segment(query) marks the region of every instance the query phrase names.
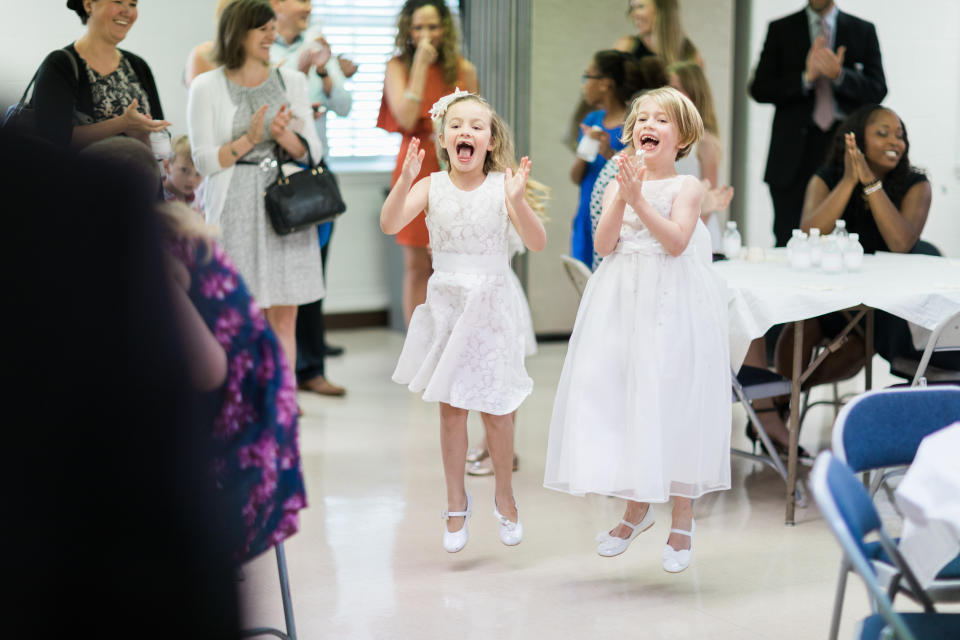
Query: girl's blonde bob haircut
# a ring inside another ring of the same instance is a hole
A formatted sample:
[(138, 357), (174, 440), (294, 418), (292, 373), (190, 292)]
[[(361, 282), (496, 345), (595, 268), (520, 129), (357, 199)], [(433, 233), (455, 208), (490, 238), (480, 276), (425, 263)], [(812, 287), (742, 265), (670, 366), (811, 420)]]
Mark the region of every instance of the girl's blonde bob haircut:
[[(483, 168), (484, 175), (493, 172), (502, 172), (508, 167), (516, 169), (518, 164), (515, 154), (513, 136), (509, 127), (485, 99), (475, 94), (468, 94), (452, 100), (447, 106), (442, 118), (434, 123), (437, 138), (442, 138), (446, 121), (452, 107), (460, 102), (473, 101), (482, 105), (489, 111), (491, 120), (491, 139), (492, 149), (487, 152)], [(525, 199), (539, 216), (544, 217), (545, 202), (549, 197), (550, 191), (548, 187), (528, 177)], [(437, 144), (437, 156), (443, 170), (449, 170), (450, 164), (449, 154), (442, 144)]]
[(700, 115), (693, 103), (682, 93), (671, 87), (662, 87), (639, 94), (633, 101), (627, 118), (623, 126), (621, 141), (627, 145), (633, 142), (633, 133), (638, 117), (641, 105), (644, 101), (651, 100), (666, 113), (668, 120), (676, 126), (679, 134), (677, 159), (684, 158), (692, 148), (704, 135), (704, 126)]

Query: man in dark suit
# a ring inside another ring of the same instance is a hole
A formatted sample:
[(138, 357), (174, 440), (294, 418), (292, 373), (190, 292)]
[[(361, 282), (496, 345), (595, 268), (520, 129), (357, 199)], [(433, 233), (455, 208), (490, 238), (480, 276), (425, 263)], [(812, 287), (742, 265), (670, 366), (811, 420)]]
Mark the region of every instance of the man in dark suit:
[(750, 88), (751, 96), (760, 103), (771, 103), (776, 107), (764, 180), (769, 185), (774, 207), (774, 230), (777, 246), (785, 245), (793, 229), (799, 227), (804, 195), (809, 178), (823, 161), (839, 121), (864, 103), (881, 103), (887, 91), (876, 30), (872, 23), (839, 11), (832, 0), (811, 0), (802, 11), (769, 23), (766, 40)]

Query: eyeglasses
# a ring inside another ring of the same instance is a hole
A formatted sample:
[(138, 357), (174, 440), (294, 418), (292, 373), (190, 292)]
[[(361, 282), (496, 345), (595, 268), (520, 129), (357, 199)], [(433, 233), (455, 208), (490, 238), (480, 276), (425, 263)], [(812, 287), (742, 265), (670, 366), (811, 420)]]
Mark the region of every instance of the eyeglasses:
[(586, 73), (584, 73), (581, 77), (581, 82), (585, 82), (589, 79), (602, 79), (606, 76), (598, 75), (593, 75)]

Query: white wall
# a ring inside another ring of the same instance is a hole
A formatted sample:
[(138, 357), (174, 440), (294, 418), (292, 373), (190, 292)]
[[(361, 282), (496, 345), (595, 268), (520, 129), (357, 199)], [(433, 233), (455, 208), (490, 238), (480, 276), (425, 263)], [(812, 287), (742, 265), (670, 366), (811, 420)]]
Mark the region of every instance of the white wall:
[[(915, 165), (926, 170), (933, 189), (933, 203), (922, 237), (936, 244), (945, 255), (960, 258), (960, 81), (960, 4), (954, 0), (917, 0), (909, 4), (871, 0), (844, 0), (837, 5), (842, 10), (873, 22), (877, 29), (888, 89), (884, 104), (897, 112), (906, 125), (911, 144), (910, 157)], [(746, 238), (750, 245), (772, 246), (772, 204), (763, 177), (774, 109), (771, 105), (760, 105), (751, 101), (749, 107), (747, 191), (736, 195), (747, 199)], [(750, 38), (751, 68), (756, 67), (769, 21), (799, 10), (804, 4), (797, 0), (763, 0), (753, 2)]]

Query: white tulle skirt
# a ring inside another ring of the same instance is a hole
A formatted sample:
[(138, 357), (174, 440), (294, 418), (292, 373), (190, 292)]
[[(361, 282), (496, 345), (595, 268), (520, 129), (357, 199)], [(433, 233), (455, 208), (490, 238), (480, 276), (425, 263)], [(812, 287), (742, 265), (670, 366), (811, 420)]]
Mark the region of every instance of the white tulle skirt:
[(577, 495), (596, 493), (644, 502), (666, 502), (672, 496), (693, 498), (730, 487), (731, 392), (725, 283), (692, 247), (678, 258), (667, 255), (658, 245), (637, 250), (622, 246), (604, 261), (586, 285), (558, 386), (550, 427), (544, 487)]

